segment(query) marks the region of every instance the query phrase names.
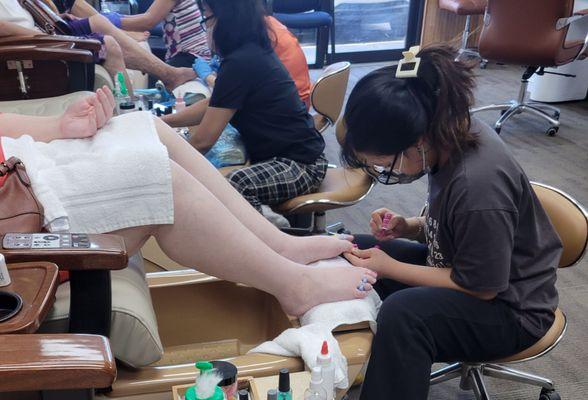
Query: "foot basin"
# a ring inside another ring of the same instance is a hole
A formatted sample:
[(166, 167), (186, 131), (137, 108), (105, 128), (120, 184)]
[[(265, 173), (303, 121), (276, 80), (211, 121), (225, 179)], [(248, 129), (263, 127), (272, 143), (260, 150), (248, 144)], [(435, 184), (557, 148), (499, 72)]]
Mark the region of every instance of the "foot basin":
[[(253, 288), (220, 280), (178, 265), (165, 256), (155, 241), (151, 239), (142, 250), (147, 272), (147, 278), (157, 319), (159, 332), (164, 348), (164, 356), (160, 361), (147, 367), (136, 369), (119, 366), (117, 379), (110, 392), (100, 397), (123, 399), (169, 399), (172, 386), (194, 382), (195, 375), (194, 361), (204, 359), (222, 359), (230, 361), (238, 367), (240, 376), (262, 377), (278, 374), (280, 368), (289, 368), (291, 372), (304, 370), (304, 364), (301, 359), (263, 354), (245, 354), (252, 348), (265, 341), (273, 339), (286, 329), (299, 326), (298, 319), (290, 317), (283, 312), (277, 300), (273, 296)], [(335, 335), (349, 363), (349, 381), (353, 382), (367, 361), (371, 345), (372, 335), (366, 325), (340, 326)]]

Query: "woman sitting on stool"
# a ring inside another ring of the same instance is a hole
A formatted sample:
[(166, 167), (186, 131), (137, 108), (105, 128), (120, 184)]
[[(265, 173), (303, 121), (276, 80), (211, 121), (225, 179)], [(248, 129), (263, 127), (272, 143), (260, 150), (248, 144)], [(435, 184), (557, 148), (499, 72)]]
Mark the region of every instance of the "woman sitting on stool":
[(192, 131), (190, 142), (199, 151), (204, 152), (214, 145), (225, 126), (230, 122), (240, 133), (251, 161), (251, 166), (238, 169), (228, 175), (228, 180), (256, 209), (261, 210), (262, 205), (274, 205), (298, 196), (317, 191), (326, 173), (327, 161), (323, 154), (325, 142), (315, 128), (313, 119), (300, 98), (296, 87), (288, 72), (273, 51), (266, 24), (264, 7), (259, 0), (203, 0), (201, 3), (212, 50), (223, 58), (210, 100), (198, 102), (179, 113), (166, 116), (162, 119), (173, 127), (198, 125)]
[[(350, 165), (363, 168), (383, 184), (410, 183), (428, 173), (429, 184), (428, 205), (425, 217), (404, 218), (384, 208), (373, 212), (370, 224), (374, 237), (357, 238), (360, 249), (345, 256), (355, 265), (375, 270), (382, 279), (375, 285), (379, 293), (385, 299), (378, 318), (378, 326), (361, 398), (372, 400), (396, 399), (427, 400), (432, 363), (436, 362), (479, 361), (499, 359), (519, 352), (535, 343), (552, 325), (558, 298), (555, 282), (562, 245), (524, 172), (498, 135), (485, 124), (470, 118), (469, 109), (473, 101), (474, 74), (465, 64), (453, 61), (456, 54), (448, 46), (413, 49), (415, 58), (370, 73), (356, 85), (346, 106), (345, 117), (347, 128), (342, 158)], [(379, 242), (382, 249), (371, 247)]]

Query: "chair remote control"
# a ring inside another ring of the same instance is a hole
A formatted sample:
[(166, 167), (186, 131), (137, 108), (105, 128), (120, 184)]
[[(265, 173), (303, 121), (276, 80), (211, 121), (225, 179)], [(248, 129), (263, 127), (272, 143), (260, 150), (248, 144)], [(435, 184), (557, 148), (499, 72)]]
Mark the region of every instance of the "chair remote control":
[(86, 249), (90, 248), (90, 242), (88, 234), (64, 234), (42, 233), (26, 234), (28, 233), (9, 233), (4, 236), (2, 244), (4, 249), (32, 249), (36, 250), (49, 249), (71, 249), (73, 248)]
[(122, 237), (110, 234), (43, 233), (7, 233), (2, 239), (2, 247), (0, 251), (9, 263), (22, 262), (47, 261), (52, 262), (67, 270), (120, 269), (126, 267), (128, 256), (125, 244)]

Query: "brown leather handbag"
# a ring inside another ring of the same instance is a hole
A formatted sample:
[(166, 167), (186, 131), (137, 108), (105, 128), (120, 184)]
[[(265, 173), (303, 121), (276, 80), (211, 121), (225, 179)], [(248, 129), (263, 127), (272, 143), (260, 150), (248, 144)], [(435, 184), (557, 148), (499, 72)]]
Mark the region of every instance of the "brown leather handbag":
[(4, 235), (7, 233), (25, 233), (42, 232), (44, 219), (43, 212), (43, 208), (32, 191), (30, 180), (24, 165), (21, 160), (15, 157), (11, 157), (0, 164), (0, 177), (5, 177), (4, 182), (0, 187), (0, 235)]
[(72, 35), (72, 31), (68, 23), (55, 12), (46, 4), (40, 0), (19, 0), (21, 6), (31, 14), (37, 26), (47, 34)]

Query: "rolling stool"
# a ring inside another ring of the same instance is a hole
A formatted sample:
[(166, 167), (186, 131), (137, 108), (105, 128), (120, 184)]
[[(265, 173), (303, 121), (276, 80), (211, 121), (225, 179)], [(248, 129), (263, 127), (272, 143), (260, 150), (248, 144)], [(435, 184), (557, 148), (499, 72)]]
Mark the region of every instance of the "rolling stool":
[[(560, 396), (555, 390), (553, 382), (549, 379), (509, 368), (504, 365), (524, 362), (536, 359), (546, 354), (556, 347), (564, 336), (567, 326), (566, 315), (557, 307), (553, 325), (540, 340), (522, 352), (500, 360), (475, 362), (458, 362), (431, 373), (431, 385), (457, 378), (461, 378), (460, 387), (465, 390), (473, 390), (477, 400), (489, 400), (490, 396), (485, 388), (483, 376), (487, 376), (542, 387), (539, 400), (561, 400)], [(562, 191), (539, 183), (532, 183), (533, 188), (542, 205), (556, 230), (563, 244), (563, 251), (559, 263), (560, 268), (570, 267), (580, 262), (585, 254), (588, 241), (588, 213), (578, 202)]]
[[(295, 220), (301, 216), (310, 216), (311, 220), (310, 228), (288, 228), (284, 230), (292, 234), (327, 233), (344, 233), (345, 229), (342, 223), (337, 223), (327, 227), (325, 211), (332, 209), (350, 206), (362, 200), (369, 192), (375, 183), (363, 171), (337, 167), (330, 164), (325, 177), (318, 191), (291, 199), (273, 208), (277, 212)], [(329, 127), (334, 126), (341, 113), (348, 83), (350, 71), (350, 62), (340, 62), (327, 67), (321, 76), (314, 85), (311, 94), (311, 105), (318, 114), (314, 114), (315, 127), (320, 133), (324, 133)], [(337, 139), (341, 144), (344, 137), (344, 130), (338, 127)]]

